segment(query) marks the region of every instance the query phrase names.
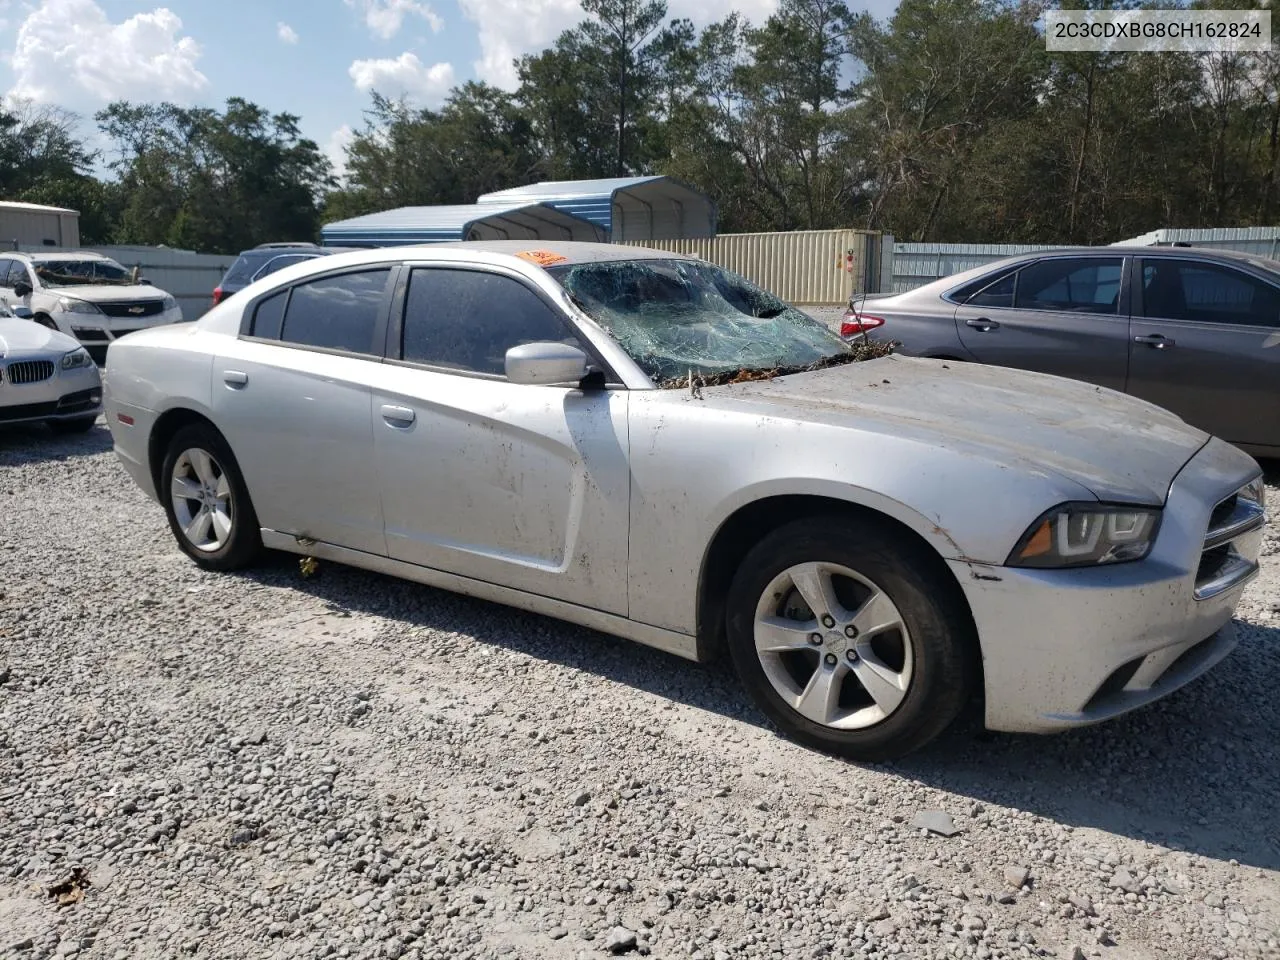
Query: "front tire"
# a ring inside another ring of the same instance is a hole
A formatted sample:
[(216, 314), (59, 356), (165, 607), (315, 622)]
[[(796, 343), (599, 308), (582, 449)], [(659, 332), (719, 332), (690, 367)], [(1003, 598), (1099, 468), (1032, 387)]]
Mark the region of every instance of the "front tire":
[(759, 707), (783, 733), (803, 744), (859, 761), (881, 761), (901, 757), (931, 741), (955, 719), (970, 695), (976, 676), (977, 645), (971, 617), (957, 585), (937, 556), (885, 522), (830, 516), (793, 521), (769, 534), (747, 553), (733, 580), (728, 597), (726, 626), (730, 655), (742, 683)]
[(245, 568), (258, 559), (263, 549), (258, 521), (240, 470), (232, 452), (220, 434), (209, 425), (195, 424), (178, 431), (168, 445), (159, 477), (158, 492), (165, 507), (171, 528), (180, 548), (200, 567), (217, 572)]

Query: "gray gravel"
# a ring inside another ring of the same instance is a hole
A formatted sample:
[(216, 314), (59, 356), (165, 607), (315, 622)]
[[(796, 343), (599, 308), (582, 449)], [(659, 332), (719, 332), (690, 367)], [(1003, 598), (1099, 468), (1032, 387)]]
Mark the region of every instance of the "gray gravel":
[(776, 736), (744, 701), (725, 666), (703, 667), (549, 620), (329, 564), (307, 581), (289, 558), (248, 576), (202, 574), (175, 549), (159, 508), (144, 499), (115, 462), (102, 427), (85, 437), (61, 440), (37, 429), (0, 435), (0, 957), (449, 957), (886, 957), (1237, 958), (1280, 955), (1280, 538), (1268, 539), (1265, 574), (1245, 596), (1242, 647), (1212, 674), (1159, 705), (1102, 727), (1049, 738), (984, 735), (970, 722), (908, 762), (862, 767), (806, 751)]

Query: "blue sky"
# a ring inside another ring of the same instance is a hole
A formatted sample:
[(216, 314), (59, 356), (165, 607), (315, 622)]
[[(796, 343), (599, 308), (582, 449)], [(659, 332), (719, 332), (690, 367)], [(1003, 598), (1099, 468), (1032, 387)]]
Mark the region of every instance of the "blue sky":
[[(0, 96), (58, 104), (85, 117), (83, 133), (92, 133), (91, 114), (113, 99), (168, 100), (184, 104), (219, 105), (229, 96), (241, 96), (274, 111), (288, 111), (301, 116), (303, 131), (339, 160), (344, 139), (360, 127), (371, 89), (433, 107), (456, 84), (475, 77), (509, 89), (514, 86), (513, 57), (545, 47), (560, 31), (582, 19), (577, 0), (162, 0), (0, 0)], [(671, 14), (706, 24), (735, 9), (759, 23), (776, 7), (776, 0), (667, 0)], [(870, 12), (882, 17), (892, 11), (893, 0), (870, 0)]]

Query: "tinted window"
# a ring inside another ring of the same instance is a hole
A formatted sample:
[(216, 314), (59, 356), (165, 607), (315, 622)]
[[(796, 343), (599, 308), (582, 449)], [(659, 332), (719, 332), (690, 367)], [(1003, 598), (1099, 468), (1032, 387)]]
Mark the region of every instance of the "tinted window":
[(253, 336), (271, 339), (279, 339), (280, 337), (285, 308), (288, 297), (288, 290), (276, 294), (260, 302), (255, 310), (251, 332)]
[(1015, 274), (1010, 274), (983, 288), (966, 301), (969, 306), (1011, 307), (1013, 305), (1015, 284)]
[(264, 258), (244, 255), (240, 255), (233, 263), (222, 280), (222, 284), (231, 284), (246, 285), (250, 282), (253, 275), (263, 262)]
[(1019, 308), (1112, 314), (1117, 313), (1123, 258), (1117, 258), (1057, 259), (1040, 261), (1025, 268), (1018, 274), (1016, 304)]
[(373, 351), (373, 336), (382, 307), (390, 269), (378, 269), (323, 278), (293, 287), (285, 315), (281, 340), (310, 346), (364, 353)]
[(10, 276), (14, 261), (4, 259), (0, 259), (0, 288), (12, 288), (17, 279), (17, 275)]
[(418, 269), (412, 273), (406, 303), (401, 353), (405, 360), (475, 372), (504, 375), (506, 350), (523, 343), (553, 341), (582, 346), (556, 311), (525, 285), (507, 276), (476, 271), (448, 269)]
[(253, 276), (254, 280), (260, 279), (273, 273), (287, 266), (306, 260), (313, 259), (312, 255), (286, 255), (272, 258)]
[(1208, 263), (1160, 259), (1145, 261), (1143, 265), (1143, 312), (1146, 317), (1221, 323), (1235, 323), (1280, 328), (1280, 293), (1272, 285), (1236, 270)]

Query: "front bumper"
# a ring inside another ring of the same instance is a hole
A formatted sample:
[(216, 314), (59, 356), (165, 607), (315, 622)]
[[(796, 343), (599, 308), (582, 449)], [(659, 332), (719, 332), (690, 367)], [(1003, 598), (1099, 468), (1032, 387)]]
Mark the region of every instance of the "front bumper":
[(67, 419), (76, 419), (101, 414), (103, 392), (101, 379), (97, 370), (91, 366), (66, 370), (58, 368), (52, 377), (33, 383), (11, 383), (7, 377), (0, 381), (0, 425)]
[[(1207, 671), (1229, 653), (1236, 641), (1232, 618), (1241, 593), (1257, 568), (1245, 569), (1225, 589), (1197, 600), (1197, 576), (1206, 577), (1200, 564), (1214, 507), (1259, 474), (1258, 467), (1247, 455), (1214, 439), (1187, 464), (1171, 485), (1159, 534), (1150, 555), (1143, 561), (1113, 566), (1064, 570), (1031, 570), (949, 561), (973, 611), (982, 649), (987, 728), (1013, 732), (1045, 732), (1100, 722), (1163, 697)], [(1235, 552), (1247, 562), (1257, 561), (1263, 533), (1259, 527), (1233, 540)]]
[(183, 322), (183, 315), (180, 307), (156, 315), (140, 318), (125, 318), (63, 313), (54, 318), (60, 329), (70, 333), (79, 341), (97, 362), (101, 363), (111, 342), (136, 331), (153, 327)]

